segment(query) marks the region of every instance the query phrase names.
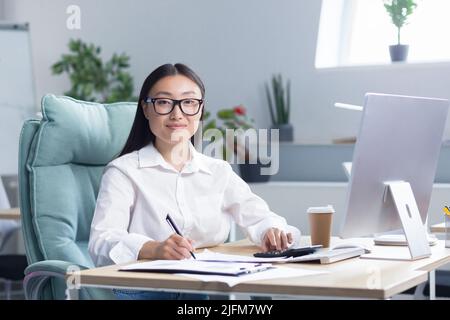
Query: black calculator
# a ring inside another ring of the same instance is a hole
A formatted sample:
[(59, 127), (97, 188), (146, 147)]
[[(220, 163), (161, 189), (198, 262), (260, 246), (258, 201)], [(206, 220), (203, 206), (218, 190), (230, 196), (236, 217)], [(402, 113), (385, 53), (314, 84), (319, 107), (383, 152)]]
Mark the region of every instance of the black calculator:
[(293, 248), (284, 250), (276, 250), (272, 251), (255, 253), (253, 257), (266, 258), (287, 257), (296, 257), (305, 255), (313, 253), (318, 249), (322, 247), (322, 245), (313, 245), (315, 246), (310, 246), (297, 248)]

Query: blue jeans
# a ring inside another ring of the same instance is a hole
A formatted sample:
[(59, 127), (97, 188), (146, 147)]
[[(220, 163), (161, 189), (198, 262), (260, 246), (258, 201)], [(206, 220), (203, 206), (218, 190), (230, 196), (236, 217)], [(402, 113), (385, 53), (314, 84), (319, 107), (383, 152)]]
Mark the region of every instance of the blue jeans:
[(113, 289), (115, 296), (120, 300), (206, 300), (209, 298), (208, 295), (202, 294), (184, 293), (170, 292), (146, 291), (133, 290), (119, 289)]

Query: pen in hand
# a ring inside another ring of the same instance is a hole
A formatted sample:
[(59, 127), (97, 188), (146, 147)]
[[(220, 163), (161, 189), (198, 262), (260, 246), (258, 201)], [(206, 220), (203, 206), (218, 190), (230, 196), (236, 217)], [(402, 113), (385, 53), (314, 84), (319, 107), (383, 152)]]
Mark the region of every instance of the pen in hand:
[[(173, 220), (172, 219), (169, 214), (167, 214), (166, 219), (166, 220), (169, 225), (173, 230), (176, 233), (182, 237), (184, 237), (183, 236)], [(193, 252), (191, 250), (190, 253), (191, 255), (195, 260), (196, 258)]]

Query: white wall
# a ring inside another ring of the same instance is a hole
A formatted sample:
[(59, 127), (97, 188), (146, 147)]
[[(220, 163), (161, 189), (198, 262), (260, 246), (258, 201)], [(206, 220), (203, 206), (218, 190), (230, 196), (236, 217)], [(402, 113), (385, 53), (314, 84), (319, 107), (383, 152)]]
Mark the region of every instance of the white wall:
[(4, 19), (5, 18), (4, 15), (4, 1), (2, 0), (0, 0), (0, 19)]
[[(342, 225), (346, 208), (347, 191), (348, 183), (296, 182), (270, 182), (266, 184), (256, 183), (250, 184), (252, 191), (267, 202), (272, 211), (286, 218), (289, 224), (297, 227), (306, 235), (310, 234), (308, 217), (306, 213), (308, 208), (312, 206), (325, 206), (329, 204), (333, 205), (336, 211), (333, 218), (332, 229), (332, 234), (338, 236), (340, 232)], [(428, 212), (428, 226), (444, 222), (444, 216), (442, 212), (443, 205), (448, 202), (448, 196), (450, 189), (450, 184), (434, 184)], [(242, 237), (242, 233), (238, 233), (238, 239)]]
[[(131, 71), (134, 77), (137, 93), (145, 76), (158, 65), (168, 62), (185, 62), (191, 66), (201, 75), (207, 86), (208, 107), (212, 110), (244, 103), (261, 128), (270, 125), (263, 85), (274, 72), (280, 72), (292, 80), (292, 122), (295, 126), (295, 140), (307, 143), (327, 143), (333, 138), (356, 134), (360, 118), (358, 113), (332, 109), (334, 101), (362, 104), (364, 92), (382, 92), (450, 98), (450, 63), (436, 64), (368, 67), (355, 67), (317, 71), (314, 66), (321, 0), (215, 0), (155, 0), (151, 1), (139, 0), (130, 1), (118, 0), (5, 0), (5, 19), (30, 22), (38, 100), (44, 93), (51, 92), (60, 94), (69, 87), (67, 79), (51, 75), (49, 67), (65, 52), (69, 38), (80, 38), (103, 46), (105, 57), (109, 58), (112, 52), (127, 52), (131, 57)], [(66, 7), (75, 3), (81, 7), (81, 30), (67, 30), (66, 25)], [(446, 136), (450, 136), (449, 127)]]

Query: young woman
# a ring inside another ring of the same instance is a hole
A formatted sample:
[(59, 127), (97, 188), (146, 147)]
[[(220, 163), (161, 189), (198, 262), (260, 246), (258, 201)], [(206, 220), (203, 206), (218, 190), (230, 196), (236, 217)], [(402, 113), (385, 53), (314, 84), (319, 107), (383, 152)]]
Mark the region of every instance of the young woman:
[[(89, 251), (97, 266), (122, 263), (143, 259), (189, 259), (194, 248), (214, 246), (222, 243), (228, 238), (232, 220), (244, 229), (249, 239), (266, 251), (286, 248), (298, 240), (300, 235), (298, 229), (288, 225), (284, 219), (271, 211), (263, 200), (251, 192), (249, 186), (235, 173), (227, 162), (208, 157), (196, 151), (190, 140), (197, 130), (204, 110), (205, 88), (200, 78), (189, 68), (182, 64), (165, 64), (153, 71), (145, 80), (139, 96), (139, 104), (131, 131), (125, 146), (119, 157), (108, 164), (103, 175), (91, 228)], [(188, 298), (182, 295), (147, 292), (146, 298)], [(167, 213), (171, 216), (183, 236), (174, 233), (166, 221)], [(129, 298), (143, 298), (143, 292), (127, 292)], [(115, 291), (120, 298), (127, 298), (123, 291)]]

